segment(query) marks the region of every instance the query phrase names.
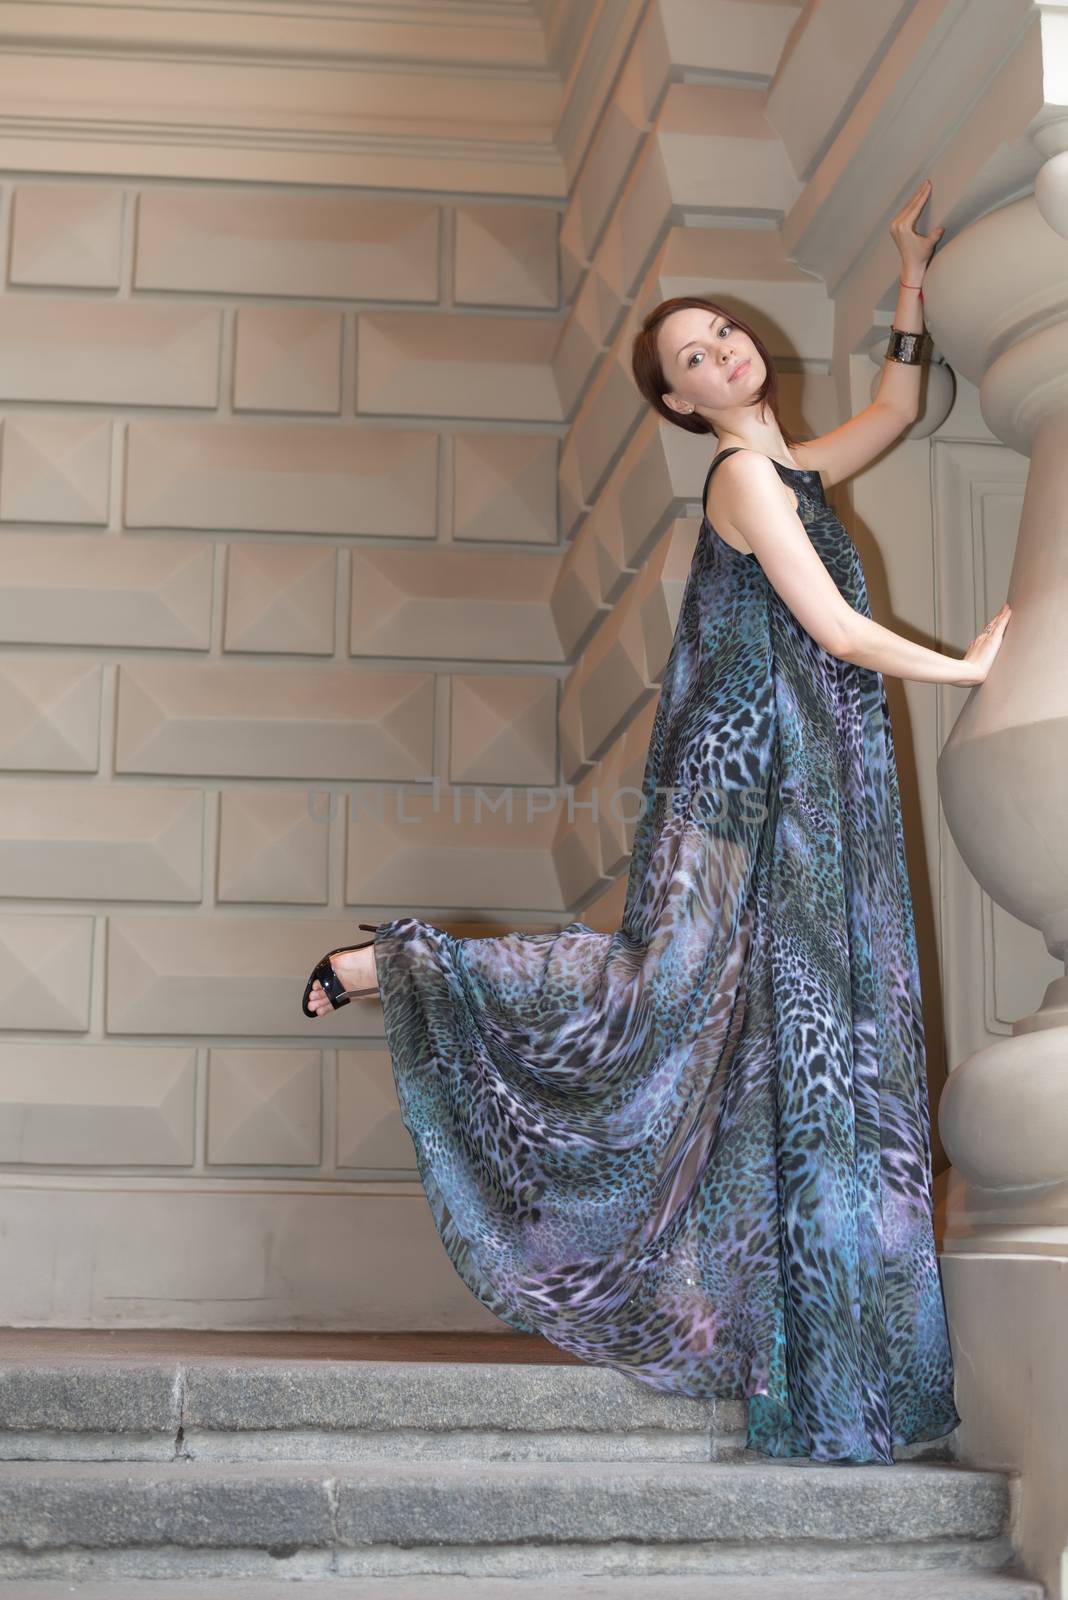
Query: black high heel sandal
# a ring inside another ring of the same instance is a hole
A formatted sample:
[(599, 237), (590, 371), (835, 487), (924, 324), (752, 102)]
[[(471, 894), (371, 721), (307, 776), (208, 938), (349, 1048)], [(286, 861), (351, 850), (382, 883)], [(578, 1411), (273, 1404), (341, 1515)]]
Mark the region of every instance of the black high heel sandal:
[[(346, 945), (327, 952), (316, 965), (307, 982), (302, 1000), (302, 1011), (305, 1016), (315, 1018), (320, 1014), (307, 1006), (313, 984), (318, 980), (335, 1010), (348, 1003), (350, 999), (379, 993), (379, 989), (375, 987), (356, 990), (346, 990), (342, 988), (340, 979), (329, 959), (333, 954), (349, 950), (363, 948), (374, 943), (374, 938), (353, 945)], [(376, 930), (379, 925), (358, 924), (358, 928)]]

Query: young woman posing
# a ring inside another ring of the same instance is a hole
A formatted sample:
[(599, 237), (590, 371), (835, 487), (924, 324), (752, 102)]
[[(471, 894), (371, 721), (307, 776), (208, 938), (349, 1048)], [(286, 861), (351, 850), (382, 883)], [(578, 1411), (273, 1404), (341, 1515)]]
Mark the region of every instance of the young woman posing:
[(464, 1283), (505, 1322), (653, 1387), (687, 1395), (748, 1401), (747, 1446), (768, 1455), (892, 1463), (894, 1447), (942, 1436), (956, 1427), (953, 1368), (932, 1225), (930, 1124), (918, 960), (884, 672), (926, 681), (981, 685), (997, 653), (1010, 615), (1006, 605), (959, 658), (915, 644), (872, 620), (859, 554), (823, 491), (880, 455), (917, 414), (921, 279), (937, 237), (913, 230), (930, 188), (925, 182), (891, 225), (902, 254), (901, 293), (878, 397), (857, 416), (820, 438), (797, 443), (778, 418), (775, 365), (755, 332), (720, 303), (694, 296), (665, 301), (647, 315), (632, 347), (633, 376), (650, 405), (671, 423), (717, 438), (702, 497), (705, 509), (654, 716), (619, 931), (604, 935), (576, 920), (555, 932), (461, 940), (411, 915), (377, 925), (367, 948), (330, 953), (308, 981), (305, 1014), (319, 1014), (377, 982), (401, 1109), (439, 1236)]

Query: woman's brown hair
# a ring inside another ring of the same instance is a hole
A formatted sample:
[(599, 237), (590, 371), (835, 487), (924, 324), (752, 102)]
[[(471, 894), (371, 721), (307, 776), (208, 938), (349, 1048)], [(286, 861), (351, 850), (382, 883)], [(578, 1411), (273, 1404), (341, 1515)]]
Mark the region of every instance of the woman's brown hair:
[(669, 422), (694, 433), (716, 433), (712, 424), (697, 412), (680, 414), (664, 404), (662, 396), (675, 386), (665, 377), (657, 344), (657, 332), (664, 319), (677, 310), (692, 307), (718, 314), (749, 336), (764, 362), (766, 373), (764, 383), (749, 404), (771, 408), (787, 448), (798, 442), (785, 425), (780, 415), (777, 371), (772, 357), (754, 329), (719, 303), (700, 296), (680, 296), (663, 301), (648, 313), (633, 341), (632, 354), (632, 372), (639, 391), (654, 409)]

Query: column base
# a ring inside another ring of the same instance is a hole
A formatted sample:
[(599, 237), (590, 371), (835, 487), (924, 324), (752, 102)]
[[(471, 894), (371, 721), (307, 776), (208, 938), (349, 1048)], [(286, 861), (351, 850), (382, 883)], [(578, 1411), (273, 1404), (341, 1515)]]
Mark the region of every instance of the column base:
[(940, 1259), (955, 1366), (955, 1399), (962, 1418), (957, 1453), (970, 1465), (1014, 1471), (1021, 1475), (1012, 1485), (1013, 1544), (1026, 1573), (1047, 1586), (1049, 1600), (1068, 1600), (1068, 1349), (1063, 1333), (1068, 1324), (1068, 1255), (984, 1253), (973, 1238), (963, 1252), (948, 1241)]

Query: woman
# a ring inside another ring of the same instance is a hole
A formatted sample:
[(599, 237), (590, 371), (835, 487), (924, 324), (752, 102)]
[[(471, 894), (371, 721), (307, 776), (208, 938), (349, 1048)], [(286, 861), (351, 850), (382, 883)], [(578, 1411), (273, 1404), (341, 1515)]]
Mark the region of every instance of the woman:
[(620, 930), (602, 935), (577, 920), (554, 933), (459, 940), (411, 916), (378, 925), (371, 947), (325, 957), (305, 994), (315, 1015), (377, 978), (400, 1101), (436, 1225), (455, 1267), (474, 1294), (508, 1324), (664, 1391), (748, 1399), (747, 1446), (767, 1455), (892, 1463), (894, 1447), (947, 1434), (959, 1421), (932, 1221), (930, 1131), (917, 957), (884, 671), (929, 682), (982, 683), (1009, 620), (1005, 606), (960, 659), (915, 644), (872, 622), (859, 555), (822, 491), (883, 451), (916, 414), (920, 280), (938, 235), (917, 235), (912, 225), (930, 191), (926, 181), (892, 224), (904, 271), (880, 393), (861, 414), (824, 436), (797, 445), (778, 420), (772, 360), (754, 332), (716, 303), (698, 297), (669, 300), (648, 314), (632, 347), (635, 381), (652, 406), (672, 423), (716, 436), (703, 519), (654, 718)]

